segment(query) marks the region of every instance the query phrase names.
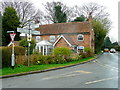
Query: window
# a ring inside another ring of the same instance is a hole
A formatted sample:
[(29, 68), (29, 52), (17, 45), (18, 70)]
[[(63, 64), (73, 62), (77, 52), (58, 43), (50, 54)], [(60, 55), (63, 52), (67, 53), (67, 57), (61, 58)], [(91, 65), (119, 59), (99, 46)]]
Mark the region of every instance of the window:
[(48, 54), (52, 53), (53, 47), (54, 46), (48, 46)]
[(83, 37), (84, 38), (82, 34), (79, 34), (78, 37), (78, 41), (83, 41)]
[(55, 36), (50, 36), (50, 42), (54, 42), (55, 40)]
[(84, 52), (84, 46), (78, 46), (77, 49), (78, 53), (81, 52), (79, 53)]
[(36, 42), (40, 42), (40, 36), (36, 36)]

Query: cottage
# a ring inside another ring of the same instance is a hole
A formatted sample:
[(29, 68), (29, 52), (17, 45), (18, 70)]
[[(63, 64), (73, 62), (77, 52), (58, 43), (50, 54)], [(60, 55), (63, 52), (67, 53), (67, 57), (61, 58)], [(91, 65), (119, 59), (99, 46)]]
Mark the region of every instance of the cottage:
[[(40, 31), (40, 35), (38, 36), (33, 36), (33, 37), (36, 41), (37, 43), (41, 41), (46, 40), (52, 44), (53, 48), (60, 47), (65, 46), (63, 47), (68, 47), (68, 48), (77, 52), (77, 53), (80, 52), (84, 52), (84, 48), (87, 47), (91, 48), (93, 51), (94, 53), (94, 32), (92, 28), (92, 22), (91, 24), (92, 18), (90, 15), (88, 21), (84, 22), (77, 22), (61, 23), (57, 23), (44, 25), (40, 25), (40, 27), (35, 29), (39, 31)], [(45, 49), (44, 51), (46, 51)]]

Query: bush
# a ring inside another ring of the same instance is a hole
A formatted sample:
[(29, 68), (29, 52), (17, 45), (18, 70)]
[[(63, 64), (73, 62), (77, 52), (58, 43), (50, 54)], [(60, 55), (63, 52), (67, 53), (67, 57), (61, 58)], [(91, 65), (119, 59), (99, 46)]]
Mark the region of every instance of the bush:
[(84, 57), (90, 57), (94, 55), (91, 48), (87, 47), (86, 46), (84, 50), (86, 53), (85, 52), (86, 56)]
[(115, 46), (113, 47), (117, 50), (115, 51), (120, 51), (120, 46), (118, 45), (119, 46)]
[[(19, 45), (25, 47), (27, 51), (27, 55), (28, 53), (28, 43), (27, 39), (24, 39), (20, 41)], [(30, 54), (34, 53), (33, 52), (34, 47), (35, 49), (36, 44), (34, 40), (31, 40), (30, 43)]]
[(25, 48), (21, 46), (15, 46), (14, 51), (15, 49), (15, 55), (25, 55)]
[(53, 55), (57, 57), (61, 57), (67, 61), (69, 61), (70, 55), (72, 54), (71, 50), (65, 47), (57, 47), (59, 48), (55, 48), (53, 51)]
[(85, 47), (84, 51), (87, 53), (91, 53), (92, 51), (92, 49), (88, 47)]
[[(12, 51), (12, 47), (0, 47), (0, 49), (2, 52), (2, 67), (6, 67), (11, 66), (11, 59)], [(18, 46), (14, 48), (15, 57), (17, 55), (25, 55), (25, 51), (24, 47)]]

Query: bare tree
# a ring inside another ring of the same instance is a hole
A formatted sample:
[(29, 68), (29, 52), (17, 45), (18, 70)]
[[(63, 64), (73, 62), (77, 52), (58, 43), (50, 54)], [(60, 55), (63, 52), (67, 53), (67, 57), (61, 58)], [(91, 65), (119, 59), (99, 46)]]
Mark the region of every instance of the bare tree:
[(88, 17), (90, 13), (92, 13), (92, 17), (95, 19), (104, 19), (108, 17), (110, 15), (106, 12), (105, 11), (105, 7), (100, 5), (96, 3), (91, 2), (91, 3), (84, 4), (82, 7), (76, 6), (74, 7), (73, 11), (78, 18), (79, 16), (84, 15), (86, 17)]
[(64, 4), (61, 2), (48, 2), (45, 4), (43, 4), (45, 8), (46, 13), (44, 15), (45, 20), (46, 19), (48, 23), (51, 22), (56, 22), (55, 19), (55, 6), (59, 6), (58, 5), (62, 7), (62, 12), (66, 13), (67, 17), (67, 22), (69, 22), (70, 21), (73, 16), (74, 18), (74, 16), (70, 7), (68, 7)]
[(27, 25), (29, 21), (33, 21), (37, 19), (38, 20), (40, 20), (42, 16), (41, 13), (42, 15), (42, 11), (38, 10), (35, 9), (33, 5), (34, 4), (30, 2), (26, 2), (22, 1), (23, 2), (19, 1), (15, 2), (16, 1), (12, 1), (8, 2), (1, 2), (2, 4), (2, 12), (4, 12), (4, 9), (9, 6), (11, 6), (15, 8), (20, 19), (21, 23), (21, 27), (23, 27)]

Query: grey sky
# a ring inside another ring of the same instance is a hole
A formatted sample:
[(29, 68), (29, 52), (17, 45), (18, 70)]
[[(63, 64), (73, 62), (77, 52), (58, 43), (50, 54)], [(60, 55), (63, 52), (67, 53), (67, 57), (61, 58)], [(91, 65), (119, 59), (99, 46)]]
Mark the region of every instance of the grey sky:
[(41, 10), (45, 9), (44, 8), (42, 4), (43, 2), (45, 5), (46, 2), (57, 1), (61, 1), (67, 5), (72, 7), (72, 6), (76, 5), (81, 6), (86, 3), (93, 2), (98, 3), (98, 4), (106, 7), (106, 11), (111, 15), (109, 17), (112, 22), (112, 27), (108, 35), (109, 35), (112, 41), (118, 41), (118, 0), (29, 0), (34, 3), (35, 7), (40, 9)]
[[(108, 35), (109, 35), (112, 41), (112, 42), (117, 41), (118, 41), (118, 1), (120, 0), (20, 0), (21, 1), (29, 1), (33, 3), (36, 8), (37, 9), (41, 9), (39, 10), (44, 11), (44, 6), (41, 4), (45, 4), (46, 2), (57, 1), (61, 1), (68, 6), (70, 6), (71, 7), (76, 5), (81, 6), (85, 4), (90, 2), (94, 2), (105, 7), (106, 7), (106, 12), (107, 12), (111, 15), (109, 17), (112, 23), (112, 26), (110, 27), (112, 27)], [(15, 1), (19, 1), (19, 0), (15, 0)], [(4, 1), (9, 1), (7, 0), (6, 0)]]

